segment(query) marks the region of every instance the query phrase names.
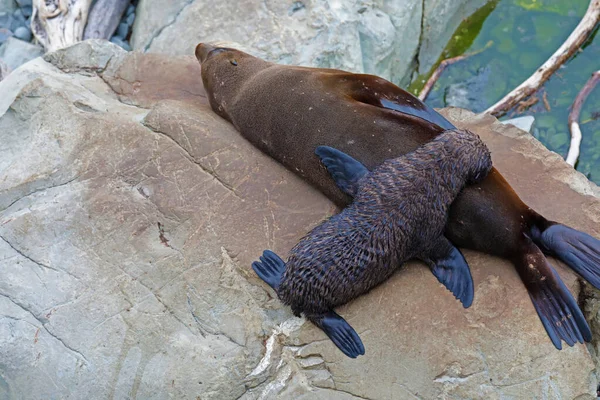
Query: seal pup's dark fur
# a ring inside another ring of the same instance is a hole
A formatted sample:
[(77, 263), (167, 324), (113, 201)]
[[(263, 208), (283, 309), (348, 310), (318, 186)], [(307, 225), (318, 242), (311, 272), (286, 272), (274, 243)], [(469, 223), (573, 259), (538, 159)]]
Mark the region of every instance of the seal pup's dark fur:
[[(355, 158), (371, 169), (388, 159), (408, 153), (445, 130), (455, 128), (452, 123), (409, 93), (380, 77), (337, 70), (273, 64), (235, 49), (199, 44), (195, 50), (202, 67), (202, 78), (209, 102), (214, 111), (232, 123), (247, 140), (316, 187), (340, 206), (348, 205), (351, 198), (337, 187), (314, 159), (313, 152), (318, 145), (331, 146)], [(591, 341), (591, 332), (575, 300), (543, 253), (555, 256), (600, 290), (600, 240), (564, 225), (548, 220), (526, 205), (497, 170), (493, 168), (487, 177), (479, 183), (465, 188), (452, 204), (445, 233), (449, 240), (456, 245), (503, 257), (513, 262), (529, 294), (543, 325), (556, 348), (562, 349), (561, 339), (571, 346), (576, 342)]]
[(316, 227), (293, 248), (286, 264), (271, 251), (265, 251), (260, 262), (253, 263), (253, 270), (275, 290), (282, 302), (290, 306), (295, 315), (304, 313), (307, 318), (322, 329), (346, 355), (353, 358), (364, 353), (364, 346), (355, 331), (333, 309), (365, 293), (388, 278), (401, 264), (415, 258), (427, 261), (435, 275), (467, 308), (473, 300), (473, 286), (471, 274), (462, 254), (442, 235), (447, 219), (448, 208), (465, 184), (483, 179), (492, 167), (489, 151), (477, 135), (466, 131), (455, 130), (446, 132), (415, 151), (404, 156), (386, 161), (369, 173), (365, 167), (350, 157), (330, 147), (320, 146), (316, 151), (338, 185), (354, 197), (353, 203), (341, 212)]

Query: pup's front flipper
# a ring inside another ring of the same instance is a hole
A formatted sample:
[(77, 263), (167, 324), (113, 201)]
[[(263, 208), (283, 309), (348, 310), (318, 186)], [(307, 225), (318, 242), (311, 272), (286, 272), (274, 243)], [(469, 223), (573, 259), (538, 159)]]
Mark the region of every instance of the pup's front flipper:
[(326, 146), (320, 146), (316, 148), (315, 153), (321, 160), (339, 188), (349, 195), (354, 197), (358, 191), (360, 179), (370, 172), (364, 165), (348, 155), (334, 148)]
[(420, 258), (430, 267), (433, 274), (463, 305), (464, 308), (468, 308), (472, 303), (474, 295), (474, 285), (470, 269), (462, 253), (444, 236), (440, 237), (429, 252)]
[(340, 316), (333, 311), (331, 311), (323, 315), (307, 316), (308, 319), (324, 331), (337, 347), (346, 355), (352, 359), (365, 354), (364, 346), (360, 338), (354, 329)]
[(541, 232), (537, 231), (532, 232), (533, 240), (540, 246), (543, 251), (559, 258), (587, 281), (595, 287), (600, 289), (600, 240), (597, 239), (587, 234), (561, 224), (553, 224)]
[(276, 292), (285, 271), (285, 264), (282, 259), (270, 250), (265, 250), (260, 258), (260, 261), (256, 261), (252, 263), (252, 267), (259, 277), (272, 287)]
[(561, 338), (570, 346), (577, 342), (591, 341), (591, 331), (577, 303), (555, 270), (548, 262), (539, 248), (527, 237), (522, 238), (525, 248), (521, 259), (515, 263), (522, 280), (527, 288), (531, 299), (546, 331), (557, 349), (562, 349)]

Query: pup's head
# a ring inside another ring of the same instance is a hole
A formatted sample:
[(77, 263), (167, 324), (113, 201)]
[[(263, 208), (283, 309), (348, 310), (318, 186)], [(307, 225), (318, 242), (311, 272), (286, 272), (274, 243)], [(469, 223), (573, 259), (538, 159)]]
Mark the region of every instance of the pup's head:
[(451, 151), (454, 155), (456, 164), (460, 169), (464, 168), (464, 176), (466, 184), (473, 184), (482, 181), (488, 174), (492, 167), (492, 161), (490, 151), (478, 135), (470, 131), (460, 129), (446, 131), (439, 136), (447, 136), (447, 142)]

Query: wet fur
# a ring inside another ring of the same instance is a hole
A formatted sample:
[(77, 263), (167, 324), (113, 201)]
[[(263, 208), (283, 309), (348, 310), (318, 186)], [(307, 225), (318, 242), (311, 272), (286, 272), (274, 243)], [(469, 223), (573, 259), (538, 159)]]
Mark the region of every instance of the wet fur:
[(467, 182), (482, 179), (491, 169), (491, 159), (488, 150), (478, 136), (470, 132), (457, 130), (446, 132), (412, 153), (385, 162), (361, 179), (358, 192), (352, 204), (311, 231), (292, 249), (278, 291), (281, 300), (292, 307), (293, 312), (297, 315), (304, 313), (308, 316), (323, 314), (357, 297), (385, 280), (402, 264), (409, 259), (427, 257), (433, 245), (442, 234), (447, 218), (448, 207)]

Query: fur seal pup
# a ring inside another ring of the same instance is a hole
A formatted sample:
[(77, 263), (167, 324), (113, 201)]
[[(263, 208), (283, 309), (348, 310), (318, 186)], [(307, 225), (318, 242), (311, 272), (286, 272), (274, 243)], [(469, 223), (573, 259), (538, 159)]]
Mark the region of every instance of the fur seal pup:
[[(237, 50), (201, 44), (196, 47), (196, 55), (201, 64), (203, 82), (210, 104), (216, 113), (232, 123), (241, 134), (254, 145), (312, 184), (340, 206), (348, 204), (352, 200), (331, 181), (314, 156), (314, 149), (321, 144), (334, 147), (358, 160), (370, 169), (389, 159), (412, 151), (445, 130), (455, 128), (450, 122), (415, 97), (386, 80), (371, 75), (357, 74), (336, 70), (276, 65)], [(513, 262), (554, 345), (560, 350), (562, 339), (569, 345), (591, 339), (591, 332), (576, 302), (544, 255), (555, 255), (595, 287), (600, 288), (600, 241), (582, 232), (546, 219), (524, 204), (499, 172), (494, 168), (482, 182), (465, 188), (451, 206), (445, 235), (455, 245), (503, 257)]]
[(478, 136), (468, 131), (447, 131), (411, 153), (385, 162), (370, 172), (359, 162), (333, 148), (324, 146), (317, 147), (316, 152), (339, 187), (354, 196), (354, 201), (340, 213), (317, 226), (292, 249), (287, 263), (269, 250), (265, 251), (259, 262), (252, 263), (254, 271), (275, 290), (284, 304), (290, 305), (295, 315), (305, 314), (308, 319), (324, 331), (343, 353), (352, 358), (364, 353), (364, 347), (357, 333), (345, 320), (333, 311), (334, 307), (342, 305), (363, 294), (390, 277), (393, 272), (407, 260), (415, 258), (427, 261), (434, 275), (468, 308), (473, 298), (473, 283), (469, 268), (462, 254), (443, 235), (449, 206), (466, 183), (477, 182), (487, 175), (492, 165), (489, 151)]

